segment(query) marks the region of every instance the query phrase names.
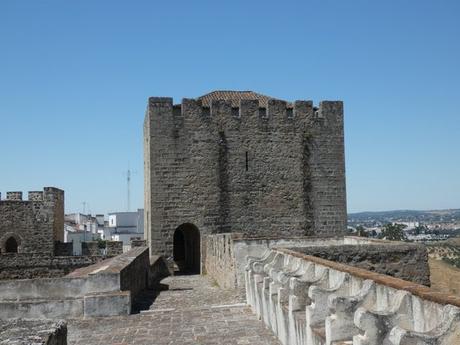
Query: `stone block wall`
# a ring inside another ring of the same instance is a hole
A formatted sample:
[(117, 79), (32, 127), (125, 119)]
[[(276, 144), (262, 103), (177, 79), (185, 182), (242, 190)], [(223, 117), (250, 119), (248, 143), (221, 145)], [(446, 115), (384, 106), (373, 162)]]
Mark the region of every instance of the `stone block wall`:
[(158, 290), (158, 284), (160, 284), (161, 280), (173, 274), (169, 269), (167, 263), (162, 256), (150, 256), (150, 265), (148, 279), (148, 285), (149, 289), (154, 289)]
[(87, 256), (98, 256), (102, 255), (102, 252), (103, 248), (99, 248), (99, 242), (97, 241), (88, 241), (86, 242), (82, 242), (82, 255)]
[(54, 254), (54, 241), (59, 241), (63, 242), (64, 228), (64, 191), (53, 187), (45, 187), (43, 191), (37, 191), (29, 192), (28, 200), (22, 200), (22, 192), (7, 192), (7, 200), (0, 200), (0, 253), (5, 253), (7, 250), (7, 243), (12, 239), (17, 245), (17, 249), (19, 253), (43, 253)]
[(291, 247), (296, 246), (301, 247), (309, 246), (340, 245), (344, 245), (344, 238), (336, 237), (322, 238), (324, 237), (304, 237), (282, 238), (271, 237), (249, 238), (240, 233), (229, 233), (225, 234), (219, 234), (209, 235), (204, 239), (202, 256), (204, 265), (204, 272), (214, 279), (221, 287), (244, 289), (244, 275), (246, 263), (248, 257), (261, 257), (268, 249), (276, 247)]
[(79, 268), (88, 266), (103, 260), (102, 256), (55, 256), (44, 253), (20, 253), (18, 254), (5, 254), (0, 256), (0, 280), (20, 279), (43, 278), (61, 277)]
[(134, 247), (144, 246), (147, 246), (146, 240), (140, 239), (131, 239), (131, 245), (132, 249)]
[(211, 102), (210, 107), (203, 106), (200, 100), (184, 99), (180, 105), (174, 105), (171, 98), (151, 97), (149, 101), (144, 124), (145, 196), (145, 237), (151, 249), (151, 255), (172, 256), (174, 231), (182, 224), (193, 223), (203, 235), (228, 232), (242, 232), (251, 237), (266, 236), (290, 237), (310, 235), (331, 235), (342, 234), (346, 228), (346, 216), (342, 102), (321, 102), (317, 110), (310, 101), (297, 101), (292, 105), (280, 100), (270, 99), (265, 107), (259, 107), (259, 100), (241, 100), (237, 108), (228, 101), (219, 100)]
[(59, 242), (55, 242), (55, 250), (54, 254), (57, 256), (72, 256), (73, 254), (73, 243), (71, 242), (61, 242), (57, 241)]
[[(82, 254), (92, 256), (99, 256), (103, 254), (104, 248), (99, 248), (99, 241), (88, 241), (86, 242), (82, 242)], [(123, 253), (123, 242), (119, 241), (106, 241), (105, 244), (105, 256), (110, 257), (119, 255)]]
[(55, 242), (57, 241), (64, 242), (64, 191), (51, 187), (45, 187), (43, 195), (44, 201), (52, 211), (51, 217), (53, 218), (53, 237)]
[(43, 253), (11, 253), (0, 255), (0, 280), (13, 279), (24, 279), (61, 277), (79, 268), (88, 266), (96, 263), (108, 258), (122, 254), (122, 242), (114, 241), (108, 241), (107, 246), (106, 254), (102, 256), (102, 250), (98, 248), (98, 242), (83, 243), (85, 256), (72, 256), (72, 243), (67, 243), (55, 242), (55, 254)]
[(344, 235), (347, 220), (346, 205), (345, 176), (344, 135), (343, 102), (335, 102), (325, 101), (320, 103), (319, 108), (311, 118), (307, 133), (307, 143), (305, 147), (305, 154), (308, 158), (309, 175), (305, 179), (307, 185), (306, 189), (311, 200), (310, 203), (313, 215), (313, 226), (311, 234), (319, 236)]
[(233, 239), (239, 234), (233, 234), (229, 233), (225, 234), (208, 235), (205, 240), (206, 256), (205, 254), (204, 265), (206, 273), (216, 281), (221, 288), (235, 288), (237, 283), (236, 280), (236, 274)]
[(420, 284), (430, 286), (430, 274), (428, 262), (428, 253), (426, 247), (421, 244), (407, 244), (398, 242), (392, 243), (384, 242), (380, 244), (356, 245), (322, 246), (289, 248), (293, 251), (352, 266), (362, 268), (369, 271), (387, 275)]
[(106, 255), (109, 257), (115, 256), (119, 255), (123, 253), (123, 242), (121, 241), (107, 241), (106, 244)]
[[(144, 289), (148, 286), (149, 278), (149, 271), (148, 269), (150, 265), (149, 251), (144, 249), (147, 247), (136, 247), (129, 252), (133, 253), (130, 255), (136, 259), (132, 260), (127, 265), (123, 260), (119, 263), (122, 268), (120, 268), (120, 288), (122, 291), (127, 290), (131, 291), (132, 296), (136, 296), (140, 291)], [(117, 258), (114, 258), (114, 263), (116, 262)]]
[(221, 287), (242, 289), (244, 285), (244, 275), (248, 257), (263, 257), (267, 251), (273, 248), (289, 248), (293, 251), (365, 269), (370, 271), (388, 275), (428, 286), (430, 285), (430, 276), (427, 251), (425, 245), (350, 237), (331, 237), (327, 238), (319, 237), (281, 238), (247, 238), (243, 234), (231, 233), (210, 235), (205, 238), (204, 246), (206, 250), (204, 257), (205, 272), (214, 279)]

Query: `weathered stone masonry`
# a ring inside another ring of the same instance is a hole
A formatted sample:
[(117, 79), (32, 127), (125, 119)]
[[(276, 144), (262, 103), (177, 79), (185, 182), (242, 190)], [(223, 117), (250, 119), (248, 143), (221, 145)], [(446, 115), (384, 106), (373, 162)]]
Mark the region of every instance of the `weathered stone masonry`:
[(78, 268), (85, 267), (103, 260), (105, 258), (101, 256), (55, 256), (45, 253), (22, 253), (20, 254), (5, 254), (0, 257), (0, 280), (15, 279), (48, 278), (57, 277), (61, 277)]
[(5, 253), (12, 242), (17, 244), (17, 252), (22, 253), (47, 253), (53, 256), (55, 241), (63, 241), (64, 213), (64, 191), (53, 187), (45, 187), (43, 191), (33, 191), (28, 193), (28, 200), (22, 200), (22, 192), (7, 192), (7, 196), (6, 200), (0, 200), (0, 252)]
[(144, 124), (145, 196), (145, 236), (153, 254), (171, 256), (173, 249), (173, 235), (176, 228), (182, 224), (193, 223), (202, 234), (230, 232), (241, 232), (248, 236), (278, 236), (335, 235), (342, 234), (346, 226), (346, 214), (343, 121), (343, 102), (324, 101), (315, 109), (311, 101), (297, 101), (293, 104), (249, 92), (215, 92), (196, 99), (184, 99), (180, 105), (174, 105), (171, 98), (151, 97), (149, 101)]
[(426, 248), (423, 244), (396, 242), (348, 236), (341, 237), (265, 238), (245, 238), (242, 234), (230, 233), (228, 234), (218, 234), (206, 236), (204, 245), (206, 249), (205, 262), (206, 273), (218, 283), (220, 287), (244, 289), (244, 272), (248, 258), (261, 257), (269, 248), (288, 248), (296, 252), (367, 270), (371, 272), (383, 274), (419, 284), (430, 286), (430, 273)]

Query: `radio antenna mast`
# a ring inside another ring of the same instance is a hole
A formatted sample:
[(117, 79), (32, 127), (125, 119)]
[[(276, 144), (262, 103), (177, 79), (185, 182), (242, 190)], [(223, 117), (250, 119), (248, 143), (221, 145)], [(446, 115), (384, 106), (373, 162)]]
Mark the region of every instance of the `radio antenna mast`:
[(128, 213), (130, 210), (130, 195), (131, 191), (130, 190), (131, 174), (131, 170), (128, 168), (127, 173), (127, 209)]
[(131, 198), (131, 178), (132, 174), (136, 174), (136, 171), (132, 171), (128, 164), (128, 169), (126, 172), (127, 193), (127, 211), (130, 212)]

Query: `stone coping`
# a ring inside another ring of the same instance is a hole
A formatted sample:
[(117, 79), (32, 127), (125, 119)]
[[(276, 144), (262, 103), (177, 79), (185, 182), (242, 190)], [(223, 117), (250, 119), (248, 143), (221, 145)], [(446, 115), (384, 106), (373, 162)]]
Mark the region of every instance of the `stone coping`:
[(369, 244), (373, 243), (378, 244), (387, 244), (391, 245), (400, 244), (405, 244), (410, 245), (413, 243), (398, 241), (394, 241), (379, 239), (363, 237), (355, 236), (346, 236), (348, 235), (340, 236), (295, 236), (291, 237), (279, 236), (260, 236), (250, 237), (242, 233), (236, 232), (234, 233), (226, 233), (212, 234), (209, 236), (231, 236), (232, 241), (245, 241), (252, 240), (256, 241), (261, 240), (283, 240), (287, 241), (294, 240), (317, 241), (338, 240), (353, 239), (360, 242), (366, 242)]
[(21, 253), (1, 253), (0, 257), (0, 261), (3, 258), (32, 258), (57, 259), (55, 260), (62, 259), (71, 259), (94, 258), (105, 258), (109, 259), (109, 257), (102, 255), (54, 255), (48, 252), (23, 252)]
[(437, 292), (425, 286), (389, 276), (373, 272), (343, 264), (320, 258), (300, 253), (289, 249), (281, 248), (277, 248), (272, 250), (296, 257), (343, 272), (347, 273), (365, 280), (370, 279), (379, 284), (384, 285), (399, 290), (405, 290), (423, 299), (436, 303), (444, 305), (448, 304), (460, 307), (460, 297)]
[(84, 298), (102, 296), (106, 297), (115, 296), (131, 296), (131, 292), (128, 290), (124, 290), (126, 291), (117, 291), (101, 292), (97, 292), (89, 293), (84, 296)]
[(93, 265), (81, 268), (74, 271), (67, 275), (66, 277), (73, 278), (82, 277), (86, 277), (91, 274), (115, 274), (119, 273), (132, 262), (140, 255), (144, 252), (149, 250), (148, 247), (134, 247), (129, 251), (109, 259), (104, 260)]
[(404, 252), (408, 250), (420, 249), (421, 248), (425, 249), (425, 245), (417, 243), (412, 243), (398, 242), (394, 241), (396, 242), (390, 243), (384, 242), (376, 244), (369, 243), (349, 244), (334, 244), (314, 245), (310, 245), (306, 244), (298, 247), (294, 246), (287, 247), (283, 246), (277, 246), (273, 247), (276, 249), (280, 248), (292, 250), (296, 252), (303, 253), (309, 255), (306, 251), (324, 250), (324, 248), (339, 248), (343, 251), (350, 251), (357, 250), (365, 248), (366, 252), (393, 252), (395, 253)]
[(155, 264), (158, 260), (160, 260), (164, 258), (160, 255), (153, 255), (149, 257), (150, 265), (151, 265)]
[[(313, 241), (330, 240), (344, 240), (345, 237), (341, 236), (299, 236), (295, 237), (275, 236), (269, 236), (251, 237), (247, 237), (243, 234), (239, 234), (226, 233), (232, 236), (232, 240), (236, 241), (259, 240), (284, 240), (288, 241), (293, 240), (309, 240)], [(215, 235), (227, 235), (224, 233), (220, 234), (212, 234)], [(362, 238), (358, 238), (362, 240)]]

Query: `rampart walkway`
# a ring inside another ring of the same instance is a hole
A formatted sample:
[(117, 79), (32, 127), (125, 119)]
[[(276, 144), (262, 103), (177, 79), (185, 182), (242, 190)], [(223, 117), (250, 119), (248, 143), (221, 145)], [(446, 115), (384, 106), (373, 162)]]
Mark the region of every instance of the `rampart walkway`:
[(145, 295), (145, 299), (141, 303), (141, 312), (127, 317), (96, 318), (92, 319), (69, 321), (68, 330), (69, 345), (85, 344), (90, 345), (126, 345), (131, 344), (142, 345), (153, 344), (157, 345), (190, 344), (237, 345), (241, 344), (262, 345), (279, 345), (278, 341), (251, 312), (250, 308), (244, 305), (242, 297), (230, 290), (221, 290), (205, 277), (197, 275), (193, 276), (179, 276), (166, 278), (162, 283), (169, 286), (169, 290), (163, 290), (155, 297), (156, 293), (152, 292)]

